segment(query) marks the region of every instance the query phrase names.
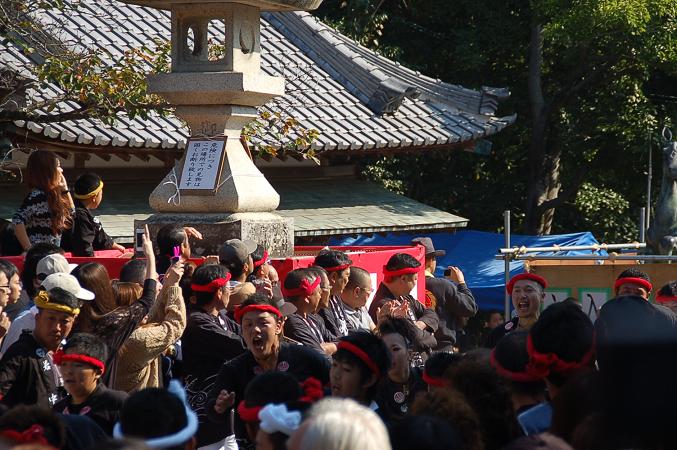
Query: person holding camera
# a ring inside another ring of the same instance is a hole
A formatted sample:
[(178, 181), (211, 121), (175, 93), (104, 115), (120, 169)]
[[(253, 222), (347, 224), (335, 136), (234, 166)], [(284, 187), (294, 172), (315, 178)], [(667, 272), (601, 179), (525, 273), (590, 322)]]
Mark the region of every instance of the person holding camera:
[(465, 282), (463, 272), (457, 267), (449, 266), (444, 274), (446, 278), (435, 278), (434, 273), (437, 265), (436, 258), (447, 253), (443, 250), (436, 250), (430, 237), (419, 237), (412, 240), (411, 245), (422, 245), (425, 249), (425, 271), (426, 305), (437, 313), (439, 320), (439, 325), (435, 335), (437, 346), (434, 350), (438, 351), (453, 352), (457, 351), (457, 332), (462, 330), (462, 319), (474, 316), (478, 312), (478, 307), (472, 293)]

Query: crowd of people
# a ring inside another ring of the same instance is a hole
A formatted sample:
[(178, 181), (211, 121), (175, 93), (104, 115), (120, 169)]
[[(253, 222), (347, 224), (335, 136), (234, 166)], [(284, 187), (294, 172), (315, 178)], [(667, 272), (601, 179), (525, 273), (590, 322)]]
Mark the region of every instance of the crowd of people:
[[(411, 242), (425, 249), (425, 265), (406, 252), (393, 254), (382, 269), (382, 283), (373, 287), (370, 272), (354, 265), (349, 254), (328, 247), (319, 252), (311, 265), (279, 276), (262, 244), (230, 238), (198, 265), (191, 261), (190, 237), (200, 238), (199, 231), (176, 224), (162, 227), (153, 241), (147, 229), (142, 240), (143, 256), (128, 260), (115, 280), (97, 261), (74, 266), (64, 257), (65, 250), (83, 254), (115, 247), (91, 212), (101, 201), (103, 182), (94, 173), (81, 176), (74, 184), (74, 202), (57, 162), (40, 151), (30, 156), (27, 181), (32, 190), (14, 218), (17, 239), (25, 256), (22, 270), (0, 258), (0, 447), (90, 449), (203, 449), (454, 450), (547, 449), (608, 450), (632, 449), (663, 450), (677, 448), (677, 431), (671, 426), (677, 370), (673, 351), (677, 350), (677, 281), (662, 287), (651, 303), (652, 281), (636, 266), (621, 273), (613, 286), (615, 297), (604, 304), (593, 323), (574, 298), (542, 308), (547, 280), (533, 273), (516, 274), (506, 286), (516, 315), (504, 324), (496, 311), (487, 313), (483, 337), (473, 347), (463, 344), (466, 320), (478, 314), (477, 304), (461, 270), (450, 266), (444, 278), (435, 277), (436, 258), (443, 255), (426, 236)], [(425, 281), (425, 298), (417, 299), (411, 293)]]

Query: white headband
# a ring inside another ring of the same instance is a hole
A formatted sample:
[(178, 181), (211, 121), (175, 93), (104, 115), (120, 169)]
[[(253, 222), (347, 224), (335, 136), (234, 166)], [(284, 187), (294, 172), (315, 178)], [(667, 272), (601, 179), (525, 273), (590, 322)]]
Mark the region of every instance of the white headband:
[[(149, 439), (144, 441), (147, 446), (153, 448), (163, 448), (176, 446), (185, 443), (194, 436), (198, 428), (198, 420), (197, 416), (190, 408), (187, 402), (185, 391), (180, 382), (176, 380), (171, 380), (168, 391), (178, 397), (184, 405), (187, 420), (187, 424), (184, 428), (173, 434), (166, 436)], [(117, 439), (127, 438), (138, 438), (138, 436), (125, 436), (122, 431), (121, 423), (117, 422), (114, 427), (113, 433), (113, 437)]]
[(290, 436), (300, 425), (302, 417), (300, 412), (296, 411), (288, 411), (285, 404), (269, 404), (260, 410), (258, 415), (260, 422), (260, 428), (264, 431), (269, 434), (276, 432), (280, 432), (288, 436)]

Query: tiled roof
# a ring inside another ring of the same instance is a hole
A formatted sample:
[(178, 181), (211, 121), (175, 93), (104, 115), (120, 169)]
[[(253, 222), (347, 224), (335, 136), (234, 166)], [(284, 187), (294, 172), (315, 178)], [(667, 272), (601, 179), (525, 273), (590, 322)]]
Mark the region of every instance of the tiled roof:
[[(342, 178), (319, 180), (270, 180), (281, 197), (281, 204), (276, 213), (294, 219), (294, 232), (296, 237), (316, 237), (415, 230), (419, 232), (465, 227), (469, 220), (436, 209), (395, 193), (373, 183), (359, 180)], [(144, 183), (124, 184), (112, 184), (105, 190), (103, 204), (96, 211), (108, 233), (122, 242), (132, 242), (134, 220), (145, 220), (153, 213), (148, 204), (147, 198), (156, 183)], [(0, 206), (0, 218), (10, 218), (26, 193), (23, 186), (16, 185), (2, 187), (4, 201)]]
[[(513, 122), (516, 116), (495, 117), (498, 101), (509, 96), (507, 90), (486, 88), (471, 90), (425, 77), (362, 47), (323, 24), (308, 13), (283, 12), (261, 14), (262, 69), (267, 75), (285, 76), (287, 93), (264, 107), (270, 109), (282, 108), (305, 128), (317, 128), (321, 134), (313, 146), (319, 151), (394, 149), (451, 145), (492, 135)], [(126, 4), (113, 0), (82, 0), (78, 9), (67, 14), (44, 12), (37, 20), (47, 24), (60, 23), (61, 34), (57, 38), (68, 45), (109, 50), (115, 58), (128, 49), (150, 43), (155, 39), (169, 40), (170, 23), (168, 12)], [(49, 138), (90, 147), (121, 147), (151, 150), (183, 149), (188, 131), (177, 118), (153, 114), (146, 120), (121, 116), (113, 128), (95, 120), (81, 120), (50, 124), (15, 122), (19, 128)], [(0, 64), (18, 69), (29, 76), (33, 62), (22, 55), (12, 42), (0, 42)], [(59, 90), (53, 87), (44, 91), (31, 93), (39, 98), (53, 97)], [(275, 143), (273, 136), (262, 136), (265, 142)], [(74, 105), (62, 105), (67, 110)]]

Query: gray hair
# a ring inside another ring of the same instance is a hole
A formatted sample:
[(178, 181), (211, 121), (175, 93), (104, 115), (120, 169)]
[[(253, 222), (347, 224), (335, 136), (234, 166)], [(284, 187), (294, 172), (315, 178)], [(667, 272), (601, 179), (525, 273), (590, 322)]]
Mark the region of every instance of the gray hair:
[(391, 450), (390, 440), (385, 426), (382, 421), (374, 411), (350, 399), (326, 398), (314, 405), (310, 411), (304, 427), (300, 431), (302, 435), (298, 441), (298, 450), (312, 450), (316, 449), (331, 450)]

